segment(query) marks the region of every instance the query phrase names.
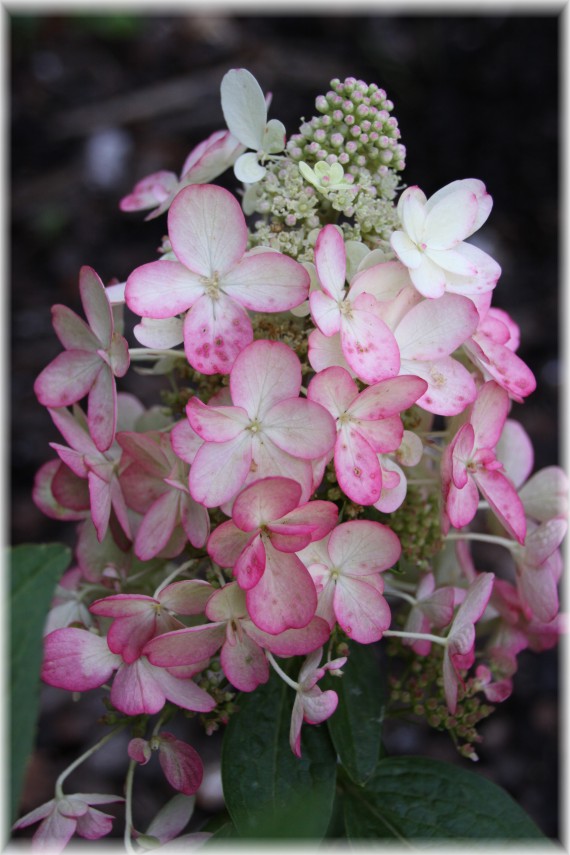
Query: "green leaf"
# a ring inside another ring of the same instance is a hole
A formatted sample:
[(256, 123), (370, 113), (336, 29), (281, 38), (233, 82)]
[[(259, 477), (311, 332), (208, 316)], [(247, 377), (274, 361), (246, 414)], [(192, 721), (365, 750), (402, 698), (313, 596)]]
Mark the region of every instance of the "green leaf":
[(33, 747), (38, 709), (43, 628), (57, 582), (70, 563), (71, 555), (69, 548), (59, 544), (46, 545), (21, 545), (9, 550), (10, 576), (10, 753), (11, 816), (16, 818), (27, 759)]
[(380, 665), (376, 649), (369, 645), (350, 643), (350, 653), (341, 678), (327, 676), (323, 683), (323, 688), (335, 689), (339, 699), (338, 707), (332, 717), (327, 720), (328, 728), (341, 763), (352, 780), (358, 784), (364, 784), (374, 773), (380, 754), (382, 725), (385, 704)]
[(240, 837), (321, 839), (325, 835), (331, 815), (336, 782), (336, 756), (325, 726), (304, 725), (302, 736), (302, 758), (296, 758), (288, 743), (293, 691), (273, 673), (268, 683), (248, 694), (241, 694), (238, 699), (239, 710), (231, 719), (225, 734), (222, 755), (222, 778), (227, 807)]
[(511, 797), (501, 788), (474, 772), (431, 759), (418, 757), (393, 757), (382, 759), (373, 778), (362, 788), (346, 779), (345, 816), (347, 836), (353, 839), (393, 838), (400, 841), (417, 840), (429, 842), (440, 839), (469, 840), (477, 839), (504, 840), (545, 839), (535, 824)]

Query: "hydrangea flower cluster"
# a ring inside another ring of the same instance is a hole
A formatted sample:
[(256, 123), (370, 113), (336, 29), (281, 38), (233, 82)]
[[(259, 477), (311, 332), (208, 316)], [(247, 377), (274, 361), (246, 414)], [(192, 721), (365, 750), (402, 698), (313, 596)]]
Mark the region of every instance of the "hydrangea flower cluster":
[[(78, 284), (87, 322), (62, 305), (54, 307), (54, 328), (65, 349), (39, 376), (35, 390), (67, 444), (51, 443), (57, 455), (37, 473), (33, 500), (49, 517), (78, 525), (77, 561), (59, 585), (46, 628), (42, 677), (46, 683), (74, 693), (105, 689), (115, 730), (129, 727), (126, 841), (142, 835), (132, 824), (133, 771), (156, 751), (167, 780), (178, 792), (191, 797), (202, 781), (202, 762), (196, 749), (163, 728), (177, 711), (200, 716), (208, 734), (240, 712), (237, 692), (252, 693), (275, 672), (292, 692), (291, 751), (302, 757), (304, 729), (333, 717), (338, 700), (335, 688), (318, 686), (327, 672), (339, 679), (351, 666), (351, 647), (389, 639), (390, 652), (413, 666), (415, 714), (450, 732), (463, 756), (476, 758), (474, 727), (458, 729), (464, 706), (478, 696), (495, 704), (509, 696), (520, 650), (542, 650), (556, 643), (559, 627), (560, 546), (566, 531), (568, 482), (555, 465), (534, 474), (532, 443), (510, 411), (536, 388), (533, 374), (516, 353), (520, 332), (511, 317), (490, 305), (501, 268), (469, 239), (491, 214), (492, 200), (483, 183), (473, 177), (455, 181), (428, 198), (417, 186), (404, 189), (395, 203), (406, 153), (385, 91), (350, 77), (316, 99), (318, 114), (287, 140), (282, 122), (267, 117), (271, 101), (248, 70), (236, 69), (222, 80), (222, 108), (228, 127), (213, 134), (189, 154), (180, 176), (162, 171), (138, 182), (121, 209), (167, 214), (165, 250), (108, 288), (91, 268), (82, 268)], [(19, 828), (41, 820), (35, 843), (61, 850), (74, 832), (93, 839), (107, 834), (112, 820), (92, 806), (118, 799), (100, 794), (63, 795), (60, 778), (54, 799), (17, 822)], [(149, 409), (114, 385), (131, 366), (143, 363), (171, 379), (176, 392)], [(474, 540), (496, 545), (498, 560), (492, 568), (475, 567), (469, 549)], [(130, 347), (117, 320), (124, 303), (139, 318)], [(231, 168), (244, 186), (237, 196), (210, 181)], [(391, 712), (407, 692), (394, 673)], [(182, 831), (186, 806), (170, 825)]]

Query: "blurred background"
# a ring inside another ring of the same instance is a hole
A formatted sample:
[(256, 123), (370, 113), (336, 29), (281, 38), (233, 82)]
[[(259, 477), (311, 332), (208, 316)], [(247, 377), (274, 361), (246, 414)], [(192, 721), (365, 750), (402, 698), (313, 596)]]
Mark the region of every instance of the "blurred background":
[[(8, 23), (9, 53), (11, 340), (11, 468), (10, 501), (12, 542), (73, 541), (74, 527), (43, 518), (30, 499), (35, 470), (53, 455), (47, 443), (59, 438), (48, 414), (35, 401), (32, 386), (36, 375), (61, 349), (51, 326), (50, 306), (60, 301), (80, 312), (77, 274), (82, 264), (93, 265), (104, 281), (124, 281), (133, 268), (152, 259), (166, 229), (164, 217), (146, 224), (142, 214), (121, 214), (117, 203), (141, 177), (161, 168), (178, 172), (188, 152), (210, 133), (224, 126), (219, 97), (219, 83), (229, 67), (247, 67), (273, 96), (270, 116), (281, 119), (291, 134), (315, 113), (314, 98), (329, 89), (330, 78), (352, 76), (381, 85), (392, 99), (407, 153), (406, 184), (419, 184), (428, 195), (455, 178), (482, 178), (494, 199), (494, 213), (480, 234), (480, 243), (504, 268), (492, 304), (506, 310), (521, 327), (520, 355), (537, 375), (538, 391), (513, 412), (533, 438), (536, 469), (560, 461), (559, 403), (563, 381), (559, 337), (562, 299), (559, 280), (560, 76), (560, 19), (555, 14), (437, 15), (335, 15), (242, 14), (232, 12), (157, 14), (10, 14)], [(514, 695), (485, 723), (478, 770), (506, 788), (549, 836), (558, 836), (558, 656), (552, 651), (542, 655), (522, 654)], [(54, 776), (93, 738), (91, 700), (73, 705), (54, 689), (46, 693), (38, 749), (33, 759), (22, 809), (27, 811), (51, 797)], [(447, 737), (404, 726), (391, 733), (393, 752), (431, 754), (462, 765)], [(123, 766), (109, 750), (96, 767), (102, 782), (76, 776), (78, 790), (120, 791)], [(154, 812), (170, 792), (145, 766), (142, 782), (149, 781), (141, 803)], [(159, 384), (146, 386), (143, 395), (135, 379), (127, 388), (156, 404)], [(220, 735), (213, 735), (204, 751), (214, 760)], [(233, 188), (231, 173), (222, 182)]]

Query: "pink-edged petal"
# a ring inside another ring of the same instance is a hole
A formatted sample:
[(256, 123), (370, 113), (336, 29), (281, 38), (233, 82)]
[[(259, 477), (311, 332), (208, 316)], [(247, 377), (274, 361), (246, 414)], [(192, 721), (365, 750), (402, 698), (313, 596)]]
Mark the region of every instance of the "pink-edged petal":
[(180, 492), (173, 490), (168, 490), (154, 502), (145, 515), (138, 530), (135, 540), (134, 550), (137, 557), (142, 561), (147, 561), (158, 555), (167, 544), (179, 520), (179, 509), (181, 497)]
[[(476, 623), (482, 616), (487, 606), (493, 587), (495, 577), (493, 573), (480, 573), (475, 580), (470, 586), (464, 599), (459, 608), (449, 634), (450, 638), (458, 633), (467, 625)], [(467, 652), (463, 650), (460, 652)]]
[(117, 418), (117, 394), (115, 380), (110, 367), (103, 363), (89, 392), (88, 405), (88, 420), (89, 430), (95, 444), (99, 451), (106, 451), (112, 444), (115, 433)]
[(475, 432), (474, 442), (476, 447), (494, 449), (500, 438), (507, 416), (509, 408), (509, 398), (507, 392), (494, 381), (489, 381), (482, 387), (474, 404), (470, 420)]
[(209, 277), (216, 273), (222, 276), (239, 262), (245, 252), (247, 241), (247, 228), (240, 204), (233, 194), (221, 187), (209, 184), (188, 186), (178, 194), (171, 205), (168, 216), (168, 231), (172, 247), (178, 259), (191, 270), (202, 276)]
[(342, 524), (333, 530), (329, 540), (329, 551), (330, 557), (336, 567), (341, 569), (343, 574), (364, 576), (390, 568), (398, 561), (401, 551), (401, 547), (399, 539), (388, 527), (376, 522), (365, 520), (355, 520)]
[(451, 353), (473, 334), (479, 322), (479, 315), (472, 301), (468, 298), (453, 294), (446, 294), (436, 301), (424, 300), (409, 311), (398, 325), (394, 333), (399, 346), (402, 359), (423, 360), (436, 360)]
[(487, 293), (494, 289), (502, 271), (500, 265), (490, 256), (478, 247), (465, 242), (456, 246), (453, 251), (454, 257), (463, 259), (466, 266), (470, 266), (476, 271), (473, 275), (466, 277), (450, 273), (447, 286), (449, 291), (471, 296), (475, 296)]
[(146, 667), (152, 670), (156, 680), (163, 690), (167, 700), (185, 709), (198, 712), (211, 712), (216, 706), (216, 702), (207, 692), (202, 689), (190, 678), (185, 679), (176, 677), (163, 669), (154, 667), (150, 663), (146, 663)]
[(477, 393), (475, 382), (470, 372), (458, 361), (451, 357), (444, 357), (435, 361), (402, 360), (401, 369), (402, 374), (410, 374), (418, 376), (426, 382), (428, 387), (425, 393), (417, 399), (417, 405), (427, 411), (435, 414), (449, 416), (456, 415), (463, 412), (470, 403), (475, 400)]
[(264, 543), (259, 533), (243, 550), (236, 561), (233, 568), (234, 575), (238, 583), (242, 589), (249, 590), (253, 587), (258, 584), (265, 570), (266, 564), (266, 553)]
[(496, 470), (488, 470), (480, 469), (473, 475), (477, 485), (494, 512), (510, 534), (517, 539), (520, 544), (524, 543), (526, 532), (526, 519), (523, 505), (515, 489), (509, 480), (500, 472)]
[[(245, 410), (240, 407), (224, 406), (208, 406), (194, 396), (188, 403), (186, 410), (191, 427), (200, 438), (209, 442), (222, 443), (237, 439), (248, 425), (250, 420)], [(194, 457), (197, 452), (199, 447), (195, 449)]]
[(253, 436), (251, 466), (245, 481), (246, 486), (260, 479), (271, 476), (287, 477), (298, 482), (302, 488), (301, 498), (302, 502), (308, 501), (314, 489), (314, 473), (311, 461), (302, 459), (298, 456), (294, 456), (280, 449), (267, 434), (257, 434)]
[(301, 489), (298, 483), (290, 479), (274, 477), (260, 480), (241, 492), (234, 502), (232, 516), (235, 523), (244, 531), (252, 531), (260, 526), (283, 517), (298, 506), (301, 495)]
[(85, 630), (74, 628), (61, 628), (44, 637), (44, 658), (42, 668), (42, 679), (50, 685), (74, 691), (86, 691), (100, 686), (107, 681), (122, 661), (121, 657), (111, 652), (105, 639)]
[(307, 299), (310, 281), (309, 275), (303, 266), (293, 259), (275, 252), (261, 252), (246, 256), (224, 277), (222, 285), (224, 292), (247, 309), (263, 312), (277, 312), (286, 311), (299, 305)]
[(366, 577), (356, 579), (341, 575), (337, 581), (334, 597), (334, 610), (339, 624), (347, 635), (360, 643), (367, 644), (379, 640), (390, 624), (391, 616), (389, 607), (385, 599), (374, 587), (367, 583)]
[(210, 624), (169, 632), (151, 639), (144, 648), (144, 654), (153, 665), (165, 667), (175, 667), (210, 659), (223, 643), (226, 633), (226, 622), (219, 622)]
[[(531, 440), (522, 425), (518, 422), (508, 418), (504, 425), (499, 441), (496, 446), (497, 457), (503, 464), (504, 472), (517, 489), (522, 486), (531, 473), (534, 462), (534, 452)], [(524, 505), (524, 500), (521, 494), (521, 499)]]
[(198, 274), (194, 273), (178, 262), (167, 260), (162, 260), (149, 263), (136, 268), (127, 279), (125, 294), (126, 305), (138, 316), (158, 319), (170, 318), (189, 309), (205, 292), (205, 287)]
[(258, 686), (267, 682), (269, 678), (269, 665), (261, 647), (244, 632), (240, 637), (236, 634), (232, 644), (228, 639), (222, 647), (220, 662), (225, 675), (236, 689), (247, 692), (255, 690)]
[(461, 528), (470, 523), (476, 514), (479, 500), (479, 495), (476, 484), (470, 477), (463, 488), (459, 489), (451, 482), (446, 500), (446, 510), (452, 525), (456, 528)]
[(79, 288), (83, 307), (90, 327), (105, 349), (110, 346), (113, 327), (113, 320), (111, 306), (107, 297), (104, 285), (94, 269), (84, 265), (79, 272)]
[(568, 501), (569, 485), (568, 478), (564, 470), (556, 466), (549, 466), (535, 473), (521, 489), (519, 495), (524, 505), (526, 514), (535, 519), (542, 522), (556, 516), (566, 517), (568, 513)]
[(423, 239), (430, 248), (444, 250), (454, 246), (462, 241), (473, 232), (473, 228), (478, 216), (478, 202), (477, 197), (468, 186), (463, 185), (450, 193), (437, 199), (435, 203), (426, 206), (426, 217), (424, 226)]
[(217, 526), (211, 534), (207, 546), (208, 554), (212, 557), (214, 561), (222, 567), (230, 568), (233, 567), (239, 556), (256, 534), (256, 531), (245, 532), (236, 526), (231, 519)]
[(451, 444), (449, 447), (452, 452), (452, 467), (451, 472), (454, 485), (459, 489), (463, 488), (468, 480), (467, 464), (472, 456), (474, 449), (474, 432), (471, 423), (465, 423), (460, 427)]
[(332, 366), (321, 371), (314, 376), (308, 385), (307, 398), (322, 406), (336, 419), (348, 410), (350, 405), (358, 395), (358, 387), (347, 371), (343, 368), (336, 366)]
[(55, 799), (52, 799), (47, 802), (39, 806), (30, 812), (19, 818), (12, 826), (12, 830), (16, 830), (27, 827), (45, 818), (54, 810), (56, 803)]
[(230, 376), (230, 387), (233, 404), (245, 409), (251, 417), (262, 417), (277, 402), (298, 396), (301, 385), (301, 364), (293, 350), (283, 343), (275, 341), (259, 340), (249, 345), (237, 358)]
[(244, 147), (228, 130), (221, 130), (213, 133), (205, 140), (194, 148), (186, 158), (181, 171), (182, 178), (195, 184), (204, 184), (209, 183), (232, 165), (238, 155), (243, 152)]
[(314, 371), (319, 372), (329, 367), (336, 366), (343, 367), (350, 375), (355, 376), (355, 372), (350, 367), (343, 353), (341, 345), (340, 334), (329, 337), (324, 336), (317, 328), (309, 334), (308, 341), (309, 348), (308, 353), (310, 364)]
[(533, 616), (541, 622), (548, 623), (555, 618), (559, 610), (559, 602), (556, 567), (556, 561), (549, 558), (539, 567), (522, 567), (517, 570), (517, 587), (528, 617)]
[(191, 468), (189, 481), (191, 496), (198, 502), (208, 507), (218, 506), (234, 497), (244, 483), (249, 472), (252, 459), (252, 441), (249, 432), (242, 432), (234, 439), (223, 443), (207, 442), (199, 449)]
[(459, 277), (473, 278), (477, 276), (478, 270), (475, 264), (463, 254), (454, 249), (439, 250), (433, 249), (428, 247), (425, 252), (426, 256), (434, 263), (448, 273), (454, 274)]
[(34, 384), (34, 391), (40, 403), (44, 406), (52, 408), (65, 407), (78, 401), (87, 395), (104, 364), (100, 356), (96, 352), (69, 350), (61, 353), (40, 373)]
[(159, 593), (157, 598), (162, 605), (177, 614), (186, 615), (194, 615), (203, 613), (207, 602), (215, 590), (208, 582), (197, 579), (171, 583)]
[(206, 544), (210, 531), (210, 522), (209, 515), (205, 507), (196, 501), (186, 493), (182, 493), (180, 500), (179, 509), (181, 525), (189, 541), (195, 548), (200, 549)]
[(335, 691), (331, 690), (321, 691), (316, 685), (311, 689), (302, 694), (303, 702), (304, 720), (310, 724), (320, 724), (331, 716), (334, 712), (338, 704), (338, 697)]
[(292, 751), (297, 757), (301, 758), (301, 732), (303, 720), (303, 706), (300, 694), (297, 693), (293, 706), (291, 720), (289, 738), (289, 743)]
[(236, 302), (220, 292), (215, 301), (205, 294), (199, 298), (185, 318), (183, 333), (185, 353), (191, 365), (203, 374), (230, 373), (236, 358), (253, 339), (251, 322), (245, 309)]
[(470, 343), (466, 343), (466, 348), (470, 355), (474, 355), (481, 364), (485, 372), (495, 379), (498, 384), (508, 392), (510, 396), (516, 400), (521, 401), (536, 389), (536, 380), (531, 370), (517, 354), (504, 345), (498, 344), (486, 336), (477, 334), (472, 339)]
[(320, 617), (315, 616), (305, 627), (294, 629), (289, 629), (277, 635), (272, 635), (261, 630), (251, 621), (244, 621), (242, 625), (243, 629), (259, 646), (267, 649), (276, 655), (286, 657), (307, 654), (324, 645), (328, 639), (330, 634), (329, 624)]
[(402, 193), (398, 202), (397, 209), (398, 214), (406, 232), (415, 243), (419, 243), (423, 235), (426, 213), (426, 197), (422, 190), (417, 186), (410, 186)]
[(63, 305), (52, 305), (52, 323), (55, 331), (61, 343), (66, 350), (78, 350), (95, 352), (101, 347), (101, 343), (95, 334), (90, 328), (74, 311)]
[(350, 366), (361, 380), (367, 383), (375, 383), (397, 374), (400, 366), (400, 353), (393, 334), (378, 314), (379, 303), (371, 295), (362, 294), (353, 302), (351, 316), (343, 315), (341, 321), (341, 344), (343, 353)]
[(35, 851), (58, 854), (64, 849), (76, 830), (77, 822), (75, 818), (65, 816), (55, 809), (39, 826), (33, 837), (32, 843)]
[(401, 376), (384, 380), (363, 390), (351, 404), (349, 408), (351, 416), (360, 420), (374, 420), (385, 419), (399, 414), (414, 404), (426, 390), (426, 384), (423, 379), (412, 376)]
[(383, 487), (381, 497), (374, 505), (376, 509), (384, 513), (391, 513), (401, 506), (406, 496), (407, 490), (407, 480), (401, 468), (393, 461), (389, 457), (382, 458), (382, 469)]
[(343, 293), (346, 275), (346, 253), (342, 233), (333, 225), (327, 225), (320, 231), (315, 245), (314, 260), (321, 286), (327, 295), (335, 300), (341, 299)]
[(278, 552), (273, 549), (270, 543), (266, 545), (266, 566), (265, 571), (259, 583), (247, 593), (246, 600), (249, 613), (256, 626), (268, 633), (276, 635), (287, 629), (305, 627), (315, 614), (317, 603), (316, 589), (309, 573), (296, 555)]
[[(53, 519), (67, 520), (71, 521), (83, 519), (89, 511), (89, 496), (86, 483), (83, 479), (78, 478), (68, 467), (59, 460), (55, 459), (47, 462), (38, 471), (35, 477), (32, 498), (37, 507), (47, 516)], [(65, 485), (60, 494), (59, 490), (54, 493), (54, 486), (56, 479)]]
[(178, 458), (191, 465), (198, 450), (203, 443), (203, 439), (194, 430), (188, 420), (182, 420), (173, 427), (170, 436), (173, 450)]
[(153, 207), (168, 199), (178, 185), (178, 178), (173, 172), (162, 170), (146, 176), (136, 183), (131, 193), (121, 199), (119, 205), (120, 211), (129, 212), (143, 210)]
[(426, 211), (430, 211), (435, 205), (447, 196), (450, 196), (460, 190), (468, 190), (476, 197), (478, 209), (476, 217), (472, 227), (472, 233), (480, 228), (487, 219), (492, 208), (492, 198), (486, 190), (485, 184), (478, 179), (471, 178), (467, 179), (461, 179), (453, 181), (434, 193), (426, 203)]
[(171, 466), (168, 457), (159, 443), (160, 434), (154, 433), (143, 434), (130, 431), (122, 431), (117, 436), (117, 440), (121, 447), (136, 463), (145, 473), (162, 479), (170, 470)]
[(163, 690), (155, 678), (154, 672), (159, 672), (142, 657), (130, 664), (123, 663), (115, 676), (111, 690), (110, 698), (113, 705), (119, 710), (127, 715), (153, 714), (159, 712), (164, 705), (166, 698)]
[(109, 483), (97, 476), (93, 471), (88, 472), (88, 480), (92, 519), (97, 533), (98, 541), (102, 541), (107, 530), (112, 506)]
[(335, 468), (339, 485), (348, 497), (354, 502), (365, 505), (371, 505), (379, 499), (382, 487), (382, 477), (381, 470), (377, 455), (370, 445), (359, 432), (349, 427), (341, 429), (336, 440), (335, 451)]
[(93, 840), (99, 839), (109, 834), (112, 828), (114, 817), (92, 808), (90, 808), (85, 815), (78, 818), (76, 828), (76, 834), (84, 839)]
[(402, 263), (408, 268), (414, 269), (420, 266), (423, 257), (417, 245), (412, 240), (406, 232), (397, 230), (390, 237), (390, 245)]
[[(294, 535), (296, 531), (310, 534), (310, 541), (320, 541), (333, 529), (336, 524), (338, 516), (338, 508), (334, 503), (322, 500), (314, 500), (303, 504), (289, 513), (278, 522), (271, 525), (269, 531), (281, 533), (284, 538)], [(292, 551), (287, 548), (282, 551)]]
[(158, 319), (148, 318), (142, 318), (141, 323), (136, 325), (133, 330), (134, 335), (138, 342), (146, 347), (154, 349), (166, 349), (173, 348), (183, 342), (183, 321), (177, 317)]
[(163, 731), (160, 735), (159, 761), (168, 782), (174, 789), (189, 796), (194, 794), (199, 788), (203, 778), (203, 764), (197, 751), (191, 746), (175, 737), (171, 734)]
[(330, 337), (339, 331), (341, 322), (341, 314), (337, 302), (327, 295), (319, 291), (313, 291), (310, 295), (309, 300), (311, 315), (315, 324), (325, 336)]
[[(377, 264), (359, 271), (352, 279), (350, 289), (352, 299), (365, 292), (375, 297), (379, 302), (393, 301), (403, 289), (411, 286), (409, 275), (407, 267), (398, 261), (389, 261)], [(417, 296), (417, 292), (412, 288), (412, 292)]]
[(390, 417), (376, 420), (364, 421), (353, 421), (351, 427), (352, 431), (359, 434), (370, 446), (377, 453), (385, 453), (395, 451), (400, 447), (404, 431), (402, 422), (399, 416), (395, 415)]
[(333, 447), (336, 436), (335, 424), (329, 413), (322, 407), (312, 401), (296, 398), (276, 403), (266, 415), (263, 421), (263, 431), (277, 447), (295, 457), (303, 459), (321, 458)]
[(530, 531), (525, 540), (525, 557), (532, 565), (537, 566), (544, 563), (560, 545), (567, 532), (568, 524), (566, 519), (555, 518), (547, 521)]
[(415, 287), (424, 297), (432, 299), (440, 298), (445, 292), (447, 282), (445, 272), (425, 255), (422, 255), (420, 264), (414, 268), (410, 268), (410, 277)]

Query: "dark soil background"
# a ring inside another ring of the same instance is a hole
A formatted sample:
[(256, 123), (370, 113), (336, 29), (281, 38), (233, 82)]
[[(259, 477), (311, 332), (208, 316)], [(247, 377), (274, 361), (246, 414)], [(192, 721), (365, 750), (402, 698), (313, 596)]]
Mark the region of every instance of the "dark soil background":
[[(442, 15), (337, 15), (293, 16), (231, 13), (158, 15), (12, 14), (9, 19), (10, 80), (11, 324), (11, 542), (73, 541), (73, 528), (44, 518), (30, 500), (34, 472), (52, 454), (47, 442), (59, 439), (48, 414), (36, 403), (31, 385), (41, 369), (61, 350), (50, 322), (50, 305), (60, 301), (80, 311), (77, 284), (80, 265), (92, 265), (104, 280), (124, 280), (134, 267), (152, 259), (166, 227), (164, 218), (145, 224), (142, 215), (120, 213), (117, 204), (139, 178), (159, 169), (178, 171), (191, 148), (223, 124), (219, 95), (220, 78), (230, 67), (247, 67), (274, 96), (270, 116), (282, 119), (290, 134), (315, 113), (314, 98), (328, 90), (330, 78), (352, 76), (381, 85), (393, 101), (407, 152), (406, 183), (419, 184), (428, 195), (455, 178), (478, 177), (485, 182), (494, 199), (494, 211), (479, 237), (504, 270), (493, 303), (509, 312), (522, 329), (521, 356), (537, 375), (538, 391), (512, 414), (524, 424), (535, 444), (537, 468), (559, 462), (561, 369), (559, 334), (562, 300), (559, 280), (560, 76), (560, 19), (553, 14)], [(558, 658), (552, 653), (522, 655), (513, 696), (486, 722), (477, 771), (508, 789), (549, 837), (558, 837)], [(102, 710), (98, 699), (72, 704), (62, 691), (46, 691), (37, 752), (33, 758), (22, 807), (26, 811), (51, 797), (54, 778), (99, 733), (92, 724)], [(446, 737), (412, 726), (399, 726), (390, 730), (388, 747), (392, 752), (429, 754), (463, 764)], [(119, 792), (127, 758), (110, 749), (74, 779), (78, 791)], [(143, 816), (151, 816), (171, 791), (145, 766), (137, 790)], [(219, 735), (213, 736), (200, 751), (214, 764)], [(147, 403), (158, 403), (157, 386), (152, 386)]]

